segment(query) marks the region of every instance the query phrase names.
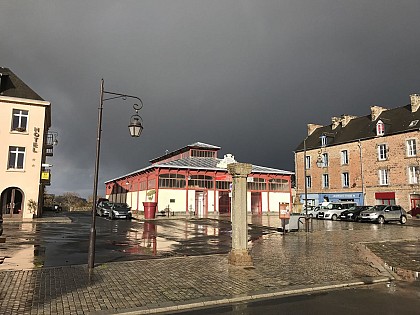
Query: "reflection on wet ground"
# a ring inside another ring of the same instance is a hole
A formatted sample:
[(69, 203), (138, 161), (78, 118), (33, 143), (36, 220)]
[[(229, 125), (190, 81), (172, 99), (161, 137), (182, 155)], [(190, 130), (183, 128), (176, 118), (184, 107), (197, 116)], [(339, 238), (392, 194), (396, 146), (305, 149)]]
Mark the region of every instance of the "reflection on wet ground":
[[(220, 217), (216, 220), (209, 218), (194, 218), (164, 219), (142, 222), (143, 221), (110, 220), (98, 217), (96, 221), (97, 236), (96, 241), (96, 257), (95, 262), (100, 264), (104, 262), (161, 258), (166, 257), (217, 254), (224, 254), (229, 252), (231, 247), (231, 226), (230, 217)], [(0, 244), (0, 256), (5, 257), (4, 262), (0, 265), (0, 269), (14, 269), (37, 268), (81, 264), (85, 264), (87, 260), (87, 253), (91, 219), (89, 213), (68, 213), (72, 223), (10, 223), (5, 225), (4, 234), (7, 238), (7, 242)], [(281, 223), (277, 216), (259, 215), (261, 216), (249, 216), (248, 221), (249, 225), (248, 229), (250, 249), (253, 242), (270, 233), (278, 233), (277, 228)], [(368, 230), (373, 231), (387, 227), (375, 224), (365, 224), (350, 222), (340, 222), (313, 220), (313, 231), (360, 230)]]

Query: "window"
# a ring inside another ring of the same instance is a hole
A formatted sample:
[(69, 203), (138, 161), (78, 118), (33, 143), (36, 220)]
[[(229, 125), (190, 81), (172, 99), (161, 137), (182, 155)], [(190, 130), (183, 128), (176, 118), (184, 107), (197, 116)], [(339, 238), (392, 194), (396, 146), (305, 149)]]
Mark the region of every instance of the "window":
[(231, 190), (231, 187), (232, 183), (228, 181), (216, 181), (216, 188), (219, 190)]
[(387, 158), (387, 154), (388, 150), (386, 144), (380, 144), (380, 146), (379, 144), (377, 148), (378, 150), (378, 160), (386, 160)]
[(384, 123), (380, 120), (379, 120), (376, 125), (376, 132), (377, 136), (383, 136), (385, 132), (385, 127)]
[(25, 147), (20, 147), (12, 146), (10, 147), (9, 148), (9, 154), (8, 169), (23, 169), (24, 167), (25, 151)]
[(28, 111), (26, 110), (13, 109), (12, 120), (12, 130), (14, 131), (18, 131), (23, 132), (27, 130), (28, 118)]
[(416, 140), (414, 139), (410, 139), (406, 141), (407, 152), (407, 156), (412, 157), (412, 156), (416, 156)]
[(349, 187), (349, 174), (348, 172), (344, 172), (343, 174), (342, 172), (342, 187), (346, 188)]
[(418, 166), (411, 166), (408, 168), (409, 184), (418, 184), (418, 177), (420, 174), (420, 170)]
[(191, 150), (191, 157), (206, 157), (213, 158), (215, 156), (215, 152), (214, 151), (196, 150)]
[(323, 153), (322, 156), (322, 167), (328, 167), (328, 153)]
[(306, 176), (306, 186), (307, 188), (311, 188), (312, 186), (311, 176)]
[(322, 187), (324, 188), (328, 188), (329, 186), (329, 175), (327, 174), (323, 174), (322, 177)]
[(388, 170), (386, 169), (380, 169), (379, 172), (379, 184), (382, 185), (388, 185), (389, 183), (389, 177)]
[(266, 186), (265, 179), (261, 178), (252, 178), (252, 179), (249, 177), (246, 179), (250, 181), (248, 182), (247, 183), (247, 188), (250, 190), (266, 190)]
[(193, 187), (200, 188), (205, 188), (212, 189), (213, 187), (213, 179), (211, 176), (201, 175), (191, 175), (188, 180), (188, 187), (195, 188)]
[(272, 191), (287, 191), (291, 188), (289, 188), (289, 183), (287, 180), (283, 179), (273, 179), (269, 180), (269, 190)]
[(310, 169), (311, 165), (311, 158), (310, 156), (306, 156), (306, 166), (305, 164), (306, 169)]
[(162, 188), (185, 188), (186, 186), (185, 176), (180, 174), (160, 174), (159, 177), (159, 187)]
[(326, 135), (323, 135), (320, 137), (321, 141), (321, 146), (326, 146), (328, 144), (327, 137)]
[(348, 153), (348, 151), (347, 150), (343, 150), (342, 152), (341, 150), (341, 163), (342, 165), (346, 165), (349, 164)]
[(412, 127), (416, 126), (419, 121), (420, 120), (415, 120), (411, 121), (411, 122), (408, 127)]

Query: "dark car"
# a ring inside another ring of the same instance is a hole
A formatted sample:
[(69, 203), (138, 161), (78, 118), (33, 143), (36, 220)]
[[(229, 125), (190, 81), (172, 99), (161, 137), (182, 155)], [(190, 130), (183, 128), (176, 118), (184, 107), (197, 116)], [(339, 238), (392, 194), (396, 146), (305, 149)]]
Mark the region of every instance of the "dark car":
[(407, 212), (414, 217), (417, 217), (415, 216), (420, 215), (420, 206), (415, 206), (417, 207), (413, 208), (409, 211)]
[(367, 210), (372, 207), (370, 206), (356, 206), (342, 212), (339, 217), (340, 217), (340, 220), (351, 221), (360, 221), (360, 215), (361, 211)]
[(109, 215), (109, 211), (113, 204), (113, 203), (110, 202), (106, 200), (104, 200), (99, 202), (96, 208), (96, 211), (97, 215), (102, 216), (107, 216)]
[(119, 218), (129, 219), (129, 221), (132, 217), (131, 208), (125, 203), (113, 203), (109, 210), (108, 216), (111, 220)]

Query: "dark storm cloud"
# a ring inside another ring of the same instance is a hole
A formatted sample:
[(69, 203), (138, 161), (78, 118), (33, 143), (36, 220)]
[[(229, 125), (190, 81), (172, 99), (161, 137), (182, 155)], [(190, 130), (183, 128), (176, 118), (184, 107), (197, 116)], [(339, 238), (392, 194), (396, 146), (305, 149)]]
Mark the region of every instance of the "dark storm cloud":
[(307, 123), (329, 124), (331, 117), (343, 114), (368, 115), (370, 105), (395, 107), (407, 104), (411, 93), (420, 92), (418, 52), (420, 29), (417, 24), (420, 3), (416, 1), (196, 1), (40, 1), (26, 2), (6, 1), (0, 2), (0, 24), (1, 34), (0, 65), (11, 69), (53, 106), (53, 129), (60, 133), (60, 142), (51, 161), (54, 166), (52, 192), (76, 191), (87, 197), (92, 191), (99, 84), (103, 76), (107, 90), (141, 96), (145, 105), (142, 113), (145, 129), (140, 139), (129, 139), (127, 127), (132, 111), (130, 101), (111, 101), (105, 102), (100, 182), (148, 165), (148, 160), (174, 149), (199, 141), (221, 146), (223, 153), (232, 153), (241, 161), (293, 171), (293, 150), (305, 135)]

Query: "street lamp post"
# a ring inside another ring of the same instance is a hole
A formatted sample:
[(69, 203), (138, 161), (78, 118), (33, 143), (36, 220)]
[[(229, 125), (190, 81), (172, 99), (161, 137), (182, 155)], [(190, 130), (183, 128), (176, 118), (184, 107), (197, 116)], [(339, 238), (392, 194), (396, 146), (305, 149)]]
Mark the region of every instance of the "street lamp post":
[[(125, 100), (129, 98), (137, 100), (139, 104), (136, 103), (132, 106), (137, 114), (132, 115), (130, 119), (129, 129), (131, 137), (139, 137), (143, 129), (142, 123), (142, 119), (137, 112), (143, 107), (143, 102), (139, 97), (130, 95), (106, 91), (104, 89), (104, 79), (101, 79), (100, 94), (100, 105), (98, 109), (97, 139), (96, 146), (95, 172), (94, 176), (93, 195), (92, 218), (89, 241), (88, 264), (89, 271), (92, 271), (94, 267), (96, 235), (96, 218), (97, 196), (98, 179), (100, 155), (102, 125), (103, 101), (121, 98)], [(107, 98), (104, 98), (104, 95), (111, 95)]]
[[(307, 151), (306, 142), (308, 138), (309, 137), (306, 137), (303, 142), (304, 150), (304, 159), (303, 163), (304, 171), (304, 192), (305, 204), (304, 202), (305, 208), (305, 231), (309, 233), (309, 222), (310, 218), (308, 216), (307, 192), (308, 185), (307, 180)], [(318, 152), (318, 155), (316, 163), (317, 167), (319, 168), (323, 167), (324, 163), (321, 154), (321, 152)]]
[(309, 221), (308, 214), (307, 195), (307, 164), (306, 166), (307, 160), (306, 144), (307, 136), (304, 140), (304, 159), (303, 163), (304, 167), (304, 186), (305, 204), (305, 231), (308, 232), (309, 232)]

